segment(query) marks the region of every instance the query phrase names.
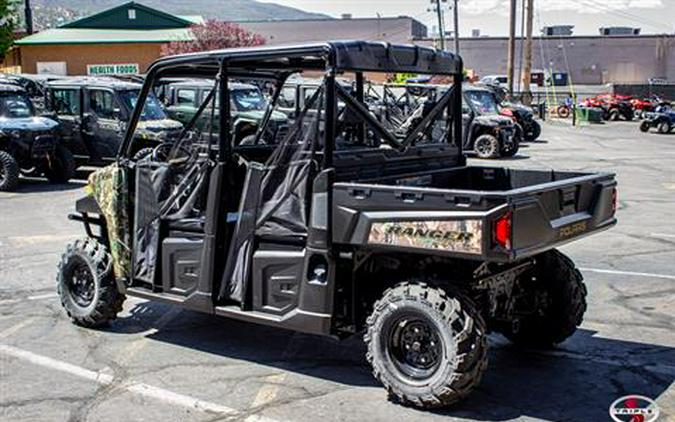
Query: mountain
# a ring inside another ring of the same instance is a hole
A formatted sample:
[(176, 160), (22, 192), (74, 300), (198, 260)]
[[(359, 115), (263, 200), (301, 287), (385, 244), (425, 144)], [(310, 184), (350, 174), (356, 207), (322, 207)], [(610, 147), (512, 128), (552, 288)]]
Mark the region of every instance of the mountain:
[[(170, 13), (178, 15), (199, 15), (209, 18), (231, 21), (264, 20), (328, 19), (332, 17), (322, 14), (305, 12), (301, 10), (272, 3), (265, 3), (251, 0), (142, 0), (138, 3)], [(125, 0), (33, 0), (33, 4), (40, 7), (44, 10), (57, 9), (74, 10), (83, 15), (89, 15), (125, 3)]]

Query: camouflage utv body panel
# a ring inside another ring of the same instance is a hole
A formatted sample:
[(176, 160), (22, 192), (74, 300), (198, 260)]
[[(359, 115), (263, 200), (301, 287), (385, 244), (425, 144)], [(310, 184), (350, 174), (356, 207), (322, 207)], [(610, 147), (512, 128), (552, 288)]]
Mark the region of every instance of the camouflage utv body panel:
[(127, 170), (116, 163), (96, 171), (89, 176), (88, 183), (88, 191), (97, 202), (106, 221), (111, 253), (113, 260), (114, 275), (119, 278), (129, 277), (130, 271), (131, 256), (130, 241), (130, 227), (128, 211), (128, 191)]
[(482, 222), (478, 220), (460, 220), (458, 221), (413, 221), (379, 222), (373, 223), (369, 234), (368, 243), (392, 246), (397, 246), (426, 249), (439, 249), (447, 251), (480, 254), (482, 250)]

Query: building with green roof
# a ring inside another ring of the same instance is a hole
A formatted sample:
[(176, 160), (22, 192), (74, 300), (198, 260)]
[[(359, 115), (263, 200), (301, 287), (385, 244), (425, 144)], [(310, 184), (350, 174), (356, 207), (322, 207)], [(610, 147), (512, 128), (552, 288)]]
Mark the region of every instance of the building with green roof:
[(190, 40), (193, 35), (189, 27), (205, 22), (201, 16), (176, 16), (132, 1), (118, 6), (55, 28), (49, 29), (21, 39), (15, 43), (20, 50), (21, 70), (26, 73), (46, 73), (70, 75), (125, 73), (143, 73), (151, 63), (159, 57), (162, 46), (173, 41)]

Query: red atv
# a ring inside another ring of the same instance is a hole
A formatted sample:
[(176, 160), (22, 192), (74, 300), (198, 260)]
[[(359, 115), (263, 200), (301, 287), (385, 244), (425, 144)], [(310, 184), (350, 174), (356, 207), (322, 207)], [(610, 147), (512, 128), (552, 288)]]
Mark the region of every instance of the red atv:
[(594, 97), (588, 98), (581, 103), (582, 106), (600, 108), (603, 110), (603, 120), (619, 121), (622, 118), (629, 122), (634, 119), (634, 109), (631, 103), (632, 98), (633, 97), (613, 94), (602, 94)]
[(635, 98), (630, 101), (633, 106), (636, 118), (643, 119), (647, 119), (647, 113), (650, 113), (656, 111), (656, 108), (660, 106), (667, 106), (670, 104), (665, 101), (657, 95), (653, 95), (649, 98), (639, 99)]

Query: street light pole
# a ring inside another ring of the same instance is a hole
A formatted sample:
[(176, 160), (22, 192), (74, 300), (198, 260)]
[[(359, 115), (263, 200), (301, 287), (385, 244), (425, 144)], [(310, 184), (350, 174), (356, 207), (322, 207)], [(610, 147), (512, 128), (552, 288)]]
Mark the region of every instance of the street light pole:
[(444, 31), (443, 12), (441, 6), (441, 2), (445, 2), (448, 0), (431, 0), (431, 2), (434, 6), (438, 21), (439, 46), (440, 50), (445, 51), (445, 35)]
[(525, 0), (527, 4), (526, 19), (526, 33), (525, 56), (525, 62), (522, 76), (523, 84), (523, 100), (525, 104), (530, 105), (532, 100), (532, 95), (530, 87), (531, 80), (532, 60), (533, 38), (533, 18), (534, 0)]
[(455, 54), (459, 55), (459, 31), (458, 4), (458, 0), (454, 0), (453, 19), (454, 17), (454, 36), (455, 50)]
[(30, 0), (25, 0), (25, 10), (24, 8), (25, 13), (26, 29), (26, 33), (29, 35), (33, 34), (33, 26), (32, 11), (30, 3)]
[(509, 33), (508, 47), (507, 66), (507, 81), (509, 94), (513, 96), (514, 78), (515, 47), (516, 19), (516, 0), (510, 0), (510, 10)]

